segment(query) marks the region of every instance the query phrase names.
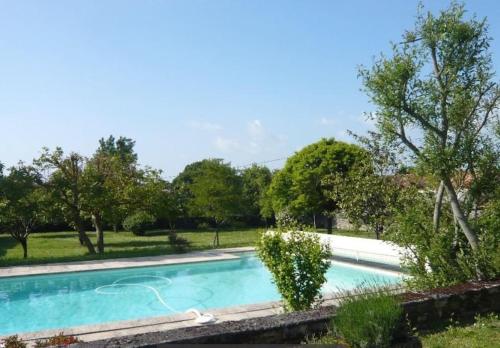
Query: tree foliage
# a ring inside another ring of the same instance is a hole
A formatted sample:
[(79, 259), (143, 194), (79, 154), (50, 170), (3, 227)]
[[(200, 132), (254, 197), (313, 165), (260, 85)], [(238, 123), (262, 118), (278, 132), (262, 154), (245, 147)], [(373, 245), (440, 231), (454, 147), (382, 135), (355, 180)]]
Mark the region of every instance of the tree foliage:
[[(486, 153), (493, 151), (495, 141), (492, 137), (492, 127), (498, 119), (497, 111), (500, 95), (498, 83), (493, 81), (494, 73), (489, 50), (490, 42), (486, 21), (472, 17), (467, 20), (463, 5), (454, 4), (437, 15), (420, 9), (414, 29), (406, 32), (401, 42), (393, 45), (391, 57), (380, 57), (370, 69), (362, 68), (360, 73), (367, 91), (378, 110), (371, 115), (378, 130), (387, 143), (404, 148), (411, 153), (417, 164), (427, 175), (434, 177), (439, 184), (431, 213), (434, 217), (433, 226), (434, 232), (450, 228), (440, 222), (446, 218), (442, 215), (443, 197), (446, 193), (446, 204), (451, 210), (454, 222), (466, 238), (467, 243), (461, 252), (467, 253), (471, 250), (477, 253), (482, 247), (481, 230), (475, 227), (470, 214), (471, 207), (478, 207), (481, 203), (478, 193), (468, 189), (468, 185), (460, 185), (461, 178), (475, 183), (487, 174), (480, 165)], [(481, 277), (482, 270), (476, 264), (476, 276)], [(462, 200), (464, 194), (470, 196)]]
[[(242, 190), (241, 181), (236, 172), (230, 165), (218, 159), (213, 159), (203, 161), (195, 174), (191, 177), (192, 183), (187, 185), (188, 191), (192, 196), (188, 204), (188, 208), (192, 215), (211, 219), (215, 225), (217, 227), (240, 213)], [(219, 245), (218, 231), (216, 227), (216, 232), (214, 242), (214, 247)]]
[(40, 177), (33, 167), (20, 163), (18, 166), (10, 168), (7, 176), (0, 176), (0, 224), (6, 227), (12, 237), (22, 245), (25, 259), (28, 255), (27, 243), (28, 238), (34, 227), (43, 220), (43, 193), (40, 184)]
[(94, 254), (95, 248), (86, 233), (84, 219), (84, 215), (82, 197), (84, 190), (82, 177), (85, 163), (85, 158), (77, 153), (72, 153), (65, 155), (62, 149), (58, 147), (52, 153), (46, 148), (44, 148), (41, 156), (37, 159), (33, 161), (38, 170), (44, 177), (43, 184), (51, 198), (60, 208), (67, 220), (78, 232), (80, 243), (86, 246), (89, 253)]
[(326, 281), (326, 272), (330, 265), (331, 251), (328, 245), (321, 243), (317, 235), (294, 231), (283, 233), (276, 230), (262, 234), (258, 247), (258, 255), (271, 273), (274, 281), (285, 303), (285, 309), (295, 311), (310, 309), (321, 297), (321, 287)]
[(242, 187), (242, 195), (244, 214), (251, 216), (259, 216), (264, 219), (268, 218), (269, 216), (266, 193), (272, 180), (272, 174), (269, 168), (253, 164), (253, 165), (241, 171)]
[[(273, 178), (270, 189), (274, 211), (278, 212), (286, 208), (292, 213), (299, 217), (307, 215), (322, 214), (332, 217), (338, 208), (338, 203), (332, 195), (324, 193), (334, 189), (329, 182), (323, 179), (331, 175), (345, 173), (358, 161), (363, 159), (366, 155), (364, 150), (357, 146), (332, 139), (321, 139), (320, 141), (307, 146), (287, 159), (285, 166)], [(328, 230), (331, 232), (331, 218)]]

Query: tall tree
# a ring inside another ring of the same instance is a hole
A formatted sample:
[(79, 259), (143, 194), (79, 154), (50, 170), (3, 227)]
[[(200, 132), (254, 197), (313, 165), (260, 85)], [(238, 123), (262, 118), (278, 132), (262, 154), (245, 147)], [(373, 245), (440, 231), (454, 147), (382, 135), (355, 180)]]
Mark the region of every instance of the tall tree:
[(99, 253), (104, 253), (104, 227), (106, 223), (114, 224), (118, 212), (130, 212), (134, 210), (139, 202), (140, 187), (144, 173), (135, 166), (135, 163), (124, 163), (122, 157), (115, 155), (109, 155), (105, 153), (97, 152), (87, 163), (83, 171), (82, 179), (84, 190), (82, 196), (82, 209), (89, 214), (96, 231), (97, 239), (97, 245)]
[(192, 199), (189, 202), (189, 208), (192, 216), (197, 216), (211, 219), (215, 225), (214, 246), (219, 246), (219, 226), (238, 214), (240, 211), (242, 188), (241, 190), (241, 182), (235, 170), (228, 164), (219, 159), (212, 159), (210, 160), (205, 160), (199, 169), (198, 174), (192, 177), (192, 184), (189, 185), (189, 191), (192, 195)]
[(331, 175), (348, 172), (355, 163), (367, 155), (361, 147), (332, 139), (323, 139), (313, 144), (307, 146), (287, 159), (285, 166), (273, 178), (270, 189), (273, 202), (273, 210), (278, 211), (288, 209), (297, 216), (324, 214), (327, 218), (327, 232), (332, 233), (333, 217), (338, 208), (338, 203), (325, 191), (332, 191), (334, 187), (327, 187), (330, 183), (324, 179)]
[(40, 177), (34, 168), (21, 163), (16, 167), (9, 168), (9, 175), (0, 177), (0, 223), (7, 228), (11, 236), (22, 245), (24, 258), (28, 257), (28, 237), (37, 223), (40, 223), (43, 217), (43, 193), (40, 184)]
[(146, 176), (144, 187), (148, 210), (157, 218), (163, 219), (167, 220), (170, 230), (175, 230), (176, 221), (185, 213), (186, 206), (185, 205), (186, 201), (183, 195), (184, 192), (171, 183), (161, 178), (158, 172), (153, 172)]
[(415, 28), (405, 33), (402, 42), (393, 45), (391, 58), (383, 56), (375, 62), (371, 69), (362, 68), (360, 72), (367, 92), (378, 109), (372, 115), (378, 130), (387, 142), (404, 146), (428, 173), (434, 175), (440, 182), (436, 197), (435, 220), (439, 221), (439, 211), (442, 204), (442, 195), (446, 193), (455, 220), (474, 251), (480, 246), (477, 232), (473, 229), (464, 210), (463, 202), (459, 200), (454, 176), (458, 173), (470, 172), (468, 165), (473, 162), (483, 145), (490, 137), (488, 127), (498, 116), (497, 112), (500, 96), (499, 84), (493, 81), (494, 72), (489, 51), (490, 42), (486, 22), (473, 17), (467, 21), (463, 5), (454, 4), (437, 16), (419, 11)]
[(60, 205), (68, 222), (78, 231), (80, 242), (87, 247), (89, 253), (94, 254), (95, 248), (86, 233), (84, 221), (84, 212), (82, 209), (82, 200), (83, 188), (82, 175), (85, 162), (85, 158), (77, 153), (71, 153), (65, 156), (62, 149), (58, 147), (52, 153), (46, 148), (44, 148), (41, 156), (34, 161), (39, 171), (46, 176), (43, 184), (48, 190), (55, 202)]
[(398, 188), (391, 176), (385, 176), (375, 173), (371, 164), (366, 162), (358, 164), (347, 173), (328, 177), (326, 180), (330, 187), (335, 187), (335, 190), (326, 192), (327, 195), (331, 195), (332, 199), (336, 200), (342, 210), (353, 223), (367, 225), (375, 234), (378, 240), (391, 219), (392, 211), (396, 204), (397, 198)]
[(259, 217), (262, 219), (266, 219), (269, 214), (266, 214), (266, 198), (266, 194), (272, 179), (272, 174), (268, 167), (253, 164), (253, 165), (241, 171), (243, 196), (244, 214), (248, 216)]
[[(134, 149), (136, 143), (132, 139), (120, 136), (117, 140), (112, 134), (106, 139), (102, 137), (99, 141), (99, 146), (94, 157), (100, 156), (102, 158), (102, 156), (118, 158), (118, 160), (122, 167), (120, 170), (132, 172), (136, 169), (137, 165), (138, 156)], [(122, 204), (116, 204), (108, 208), (107, 218), (107, 222), (111, 223), (114, 231), (117, 232), (122, 222), (130, 212), (128, 209), (130, 205)]]
[(138, 157), (134, 149), (135, 141), (129, 138), (123, 137), (121, 136), (116, 140), (112, 134), (107, 139), (101, 138), (99, 141), (99, 146), (96, 154), (102, 154), (110, 156), (118, 156), (123, 163), (133, 163), (137, 161)]

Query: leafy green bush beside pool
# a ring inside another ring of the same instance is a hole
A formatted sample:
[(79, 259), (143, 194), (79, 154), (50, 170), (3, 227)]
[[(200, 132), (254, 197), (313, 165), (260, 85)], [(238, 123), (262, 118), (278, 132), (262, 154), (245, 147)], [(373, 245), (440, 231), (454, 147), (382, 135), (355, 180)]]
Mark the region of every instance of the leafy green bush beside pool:
[(321, 243), (317, 235), (298, 232), (291, 232), (287, 233), (271, 231), (262, 234), (258, 247), (258, 255), (273, 275), (273, 279), (285, 303), (285, 309), (296, 311), (309, 309), (321, 296), (321, 288), (326, 280), (325, 274), (329, 267), (332, 254), (329, 246)]

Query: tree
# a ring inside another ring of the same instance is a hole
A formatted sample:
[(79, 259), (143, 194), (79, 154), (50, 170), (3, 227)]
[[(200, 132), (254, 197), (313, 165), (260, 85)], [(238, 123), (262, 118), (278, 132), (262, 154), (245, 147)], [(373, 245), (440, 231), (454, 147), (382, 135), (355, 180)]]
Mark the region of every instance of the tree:
[(242, 189), (244, 212), (245, 215), (259, 217), (265, 220), (267, 219), (269, 215), (266, 210), (268, 206), (267, 205), (266, 194), (272, 179), (272, 174), (268, 167), (253, 164), (253, 165), (241, 171), (242, 185)]
[(89, 254), (95, 254), (95, 249), (86, 233), (84, 221), (84, 212), (82, 209), (82, 200), (83, 188), (82, 175), (85, 162), (85, 158), (77, 153), (71, 153), (65, 156), (62, 149), (59, 147), (52, 152), (44, 148), (41, 156), (34, 161), (40, 174), (45, 174), (44, 186), (56, 204), (60, 205), (66, 219), (78, 232), (80, 242), (87, 247)]
[(28, 237), (32, 231), (33, 227), (43, 219), (43, 193), (40, 186), (40, 177), (34, 168), (21, 163), (16, 167), (10, 168), (7, 176), (0, 176), (0, 221), (8, 230), (11, 236), (22, 245), (24, 258), (28, 257)]
[(111, 135), (106, 139), (102, 138), (99, 141), (99, 146), (96, 154), (112, 156), (118, 156), (122, 163), (133, 163), (137, 162), (138, 157), (134, 150), (135, 143), (132, 139), (120, 136), (116, 141), (114, 137), (115, 136)]
[(434, 215), (434, 225), (439, 224), (444, 192), (446, 193), (454, 219), (474, 252), (479, 249), (479, 240), (477, 232), (471, 225), (458, 194), (454, 177), (461, 173), (473, 174), (469, 165), (475, 162), (483, 146), (491, 138), (487, 128), (498, 118), (497, 110), (500, 97), (499, 84), (492, 81), (494, 74), (489, 51), (490, 39), (488, 35), (486, 21), (473, 18), (466, 20), (464, 6), (453, 3), (449, 9), (441, 12), (438, 16), (420, 11), (415, 29), (405, 33), (402, 42), (393, 45), (392, 58), (382, 57), (376, 61), (371, 69), (361, 68), (360, 73), (367, 92), (378, 109), (372, 116), (378, 130), (387, 142), (406, 148), (422, 168), (441, 182), (436, 192)]
[(87, 163), (83, 171), (82, 178), (84, 190), (82, 196), (82, 210), (89, 214), (91, 218), (96, 231), (97, 239), (97, 245), (99, 253), (104, 253), (104, 226), (106, 222), (111, 223), (116, 223), (115, 219), (118, 212), (132, 212), (142, 201), (141, 188), (142, 180), (144, 173), (135, 166), (135, 162), (125, 163), (120, 156), (103, 153), (98, 151)]
[(348, 172), (331, 175), (325, 179), (334, 190), (325, 192), (337, 201), (341, 209), (347, 216), (351, 222), (368, 226), (375, 234), (378, 240), (392, 219), (392, 212), (397, 206), (399, 187), (398, 182), (400, 177), (400, 173), (409, 171), (404, 162), (393, 149), (385, 144), (379, 135), (373, 132), (369, 132), (367, 137), (351, 134), (370, 155), (356, 163)]
[(393, 177), (378, 175), (374, 172), (371, 163), (360, 163), (344, 175), (336, 175), (327, 179), (331, 187), (336, 187), (336, 189), (326, 193), (332, 195), (332, 199), (336, 200), (342, 210), (353, 223), (366, 225), (372, 229), (378, 240), (390, 220), (392, 211), (397, 201), (398, 188), (392, 180)]
[(221, 224), (238, 214), (240, 210), (242, 190), (240, 179), (234, 169), (228, 164), (219, 159), (211, 159), (209, 160), (204, 160), (198, 169), (198, 173), (192, 177), (192, 184), (188, 185), (188, 189), (192, 196), (188, 206), (192, 216), (197, 216), (211, 219), (215, 225), (215, 229), (214, 246), (219, 246), (219, 236), (218, 229)]
[(331, 139), (322, 139), (318, 142), (307, 146), (287, 159), (285, 166), (274, 176), (270, 187), (273, 204), (273, 208), (276, 212), (288, 208), (293, 213), (298, 216), (322, 214), (327, 216), (327, 228), (330, 234), (332, 230), (333, 217), (338, 208), (338, 203), (329, 195), (325, 195), (325, 191), (332, 191), (334, 187), (328, 187), (329, 183), (323, 179), (330, 175), (348, 172), (355, 163), (366, 156), (365, 151), (359, 146), (338, 141)]
[[(122, 167), (121, 170), (132, 171), (136, 169), (137, 165), (138, 156), (134, 149), (135, 143), (132, 139), (120, 136), (117, 140), (111, 134), (107, 139), (101, 138), (99, 141), (99, 146), (96, 152), (95, 156), (102, 156), (118, 158), (118, 160)], [(125, 204), (115, 204), (108, 208), (107, 219), (112, 226), (114, 231), (118, 232), (119, 227), (127, 215), (132, 213), (128, 210), (129, 206)]]
[(169, 225), (170, 230), (174, 230), (177, 219), (185, 213), (185, 198), (182, 190), (165, 180), (164, 180), (157, 174), (148, 177), (144, 187), (147, 192), (150, 208), (149, 209), (156, 218), (166, 219)]

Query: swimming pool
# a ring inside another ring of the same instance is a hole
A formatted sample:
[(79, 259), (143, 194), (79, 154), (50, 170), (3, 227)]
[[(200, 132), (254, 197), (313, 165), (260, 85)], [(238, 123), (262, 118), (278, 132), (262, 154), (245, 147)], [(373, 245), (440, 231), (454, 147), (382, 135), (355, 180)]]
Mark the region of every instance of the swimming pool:
[[(271, 275), (256, 256), (252, 253), (241, 254), (238, 259), (184, 264), (58, 274), (0, 278), (0, 335), (3, 335), (110, 322), (162, 316), (186, 311), (191, 308), (202, 310), (279, 300), (280, 296), (271, 280)], [(357, 285), (366, 281), (379, 284), (396, 284), (401, 280), (397, 275), (375, 269), (362, 268), (345, 264), (333, 263), (327, 274), (328, 282), (322, 290), (326, 292), (341, 289), (352, 289)]]

